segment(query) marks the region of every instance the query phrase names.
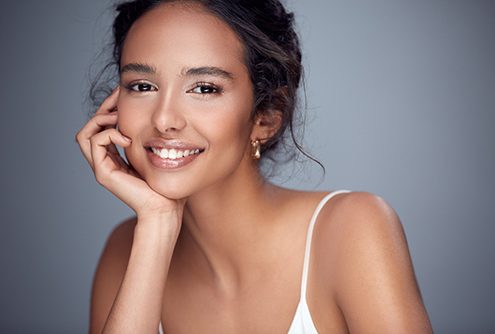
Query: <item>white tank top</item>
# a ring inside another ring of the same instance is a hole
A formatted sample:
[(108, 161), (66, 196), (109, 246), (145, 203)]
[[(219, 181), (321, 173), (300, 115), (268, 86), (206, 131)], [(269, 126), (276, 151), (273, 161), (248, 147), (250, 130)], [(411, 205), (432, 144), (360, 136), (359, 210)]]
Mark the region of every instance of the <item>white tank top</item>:
[[(321, 210), (324, 206), (332, 197), (341, 193), (347, 193), (351, 191), (347, 190), (337, 190), (326, 195), (319, 203), (316, 208), (310, 221), (307, 233), (303, 266), (300, 291), (300, 299), (296, 311), (289, 329), (288, 334), (319, 334), (312, 319), (306, 300), (307, 285), (312, 237), (315, 223)], [(159, 334), (164, 334), (161, 322), (160, 321), (159, 330)]]

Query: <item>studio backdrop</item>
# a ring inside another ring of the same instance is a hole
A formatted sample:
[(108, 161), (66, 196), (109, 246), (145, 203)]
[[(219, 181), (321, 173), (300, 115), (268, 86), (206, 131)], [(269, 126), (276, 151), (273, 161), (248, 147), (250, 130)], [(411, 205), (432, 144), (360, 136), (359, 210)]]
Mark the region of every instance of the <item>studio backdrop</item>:
[[(398, 213), (405, 229), (419, 285), (436, 333), (495, 333), (495, 268), (493, 264), (495, 221), (495, 2), (475, 0), (418, 0), (410, 1), (378, 0), (374, 1), (290, 0), (288, 5), (295, 13), (304, 51), (306, 110), (305, 147), (326, 166), (326, 175), (312, 162), (287, 166), (273, 181), (292, 187), (304, 189), (346, 189), (372, 192), (383, 197)], [(97, 184), (74, 139), (76, 133), (87, 120), (89, 108), (85, 101), (88, 90), (91, 70), (102, 64), (99, 53), (110, 36), (112, 2), (97, 0), (3, 1), (0, 10), (0, 180), (1, 190), (0, 269), (0, 333), (86, 333), (88, 329), (90, 288), (95, 267), (107, 237), (113, 228), (133, 213), (115, 197)]]

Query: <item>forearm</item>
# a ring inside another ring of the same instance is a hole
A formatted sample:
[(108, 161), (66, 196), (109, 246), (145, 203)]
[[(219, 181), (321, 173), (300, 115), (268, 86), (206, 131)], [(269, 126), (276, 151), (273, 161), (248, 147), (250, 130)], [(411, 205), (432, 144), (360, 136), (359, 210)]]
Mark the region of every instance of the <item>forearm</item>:
[(151, 333), (156, 334), (162, 309), (162, 301), (170, 263), (180, 228), (179, 215), (170, 215), (143, 219), (139, 219), (135, 229), (133, 243), (128, 265), (121, 285), (102, 333)]

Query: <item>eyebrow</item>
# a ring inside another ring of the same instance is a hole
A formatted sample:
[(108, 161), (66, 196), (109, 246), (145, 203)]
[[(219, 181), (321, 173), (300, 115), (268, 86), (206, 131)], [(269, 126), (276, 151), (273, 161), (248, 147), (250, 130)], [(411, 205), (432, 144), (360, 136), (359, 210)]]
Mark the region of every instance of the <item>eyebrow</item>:
[[(212, 66), (200, 66), (202, 67), (184, 68), (181, 72), (181, 76), (194, 76), (207, 75), (219, 77), (231, 80), (235, 77), (233, 74), (225, 70), (218, 67)], [(157, 72), (155, 67), (147, 64), (141, 63), (130, 63), (123, 66), (120, 70), (120, 74), (128, 72), (134, 72), (148, 74), (156, 74)]]
[(130, 63), (123, 66), (120, 70), (120, 74), (128, 72), (135, 72), (149, 74), (156, 74), (156, 69), (152, 66), (147, 64), (139, 63)]
[(234, 75), (231, 73), (218, 67), (210, 66), (204, 66), (200, 67), (188, 68), (182, 70), (181, 75), (186, 76), (194, 76), (207, 75), (220, 77), (231, 80), (234, 78)]

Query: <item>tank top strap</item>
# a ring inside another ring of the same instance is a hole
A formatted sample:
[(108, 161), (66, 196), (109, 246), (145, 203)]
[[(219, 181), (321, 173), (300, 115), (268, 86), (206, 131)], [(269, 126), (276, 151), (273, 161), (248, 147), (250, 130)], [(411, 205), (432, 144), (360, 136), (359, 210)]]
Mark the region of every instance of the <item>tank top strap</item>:
[(344, 193), (349, 193), (349, 190), (336, 190), (326, 195), (318, 204), (313, 214), (308, 228), (306, 240), (304, 259), (303, 265), (303, 269), (301, 282), (300, 301), (306, 303), (306, 296), (308, 275), (309, 267), (311, 246), (314, 227), (316, 221), (320, 212), (327, 202), (333, 197), (339, 194)]
[(160, 321), (159, 325), (159, 329), (158, 334), (164, 334), (163, 325), (162, 327), (162, 322)]

